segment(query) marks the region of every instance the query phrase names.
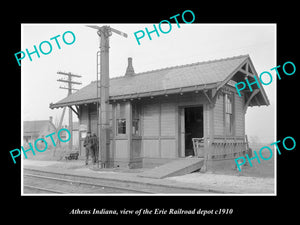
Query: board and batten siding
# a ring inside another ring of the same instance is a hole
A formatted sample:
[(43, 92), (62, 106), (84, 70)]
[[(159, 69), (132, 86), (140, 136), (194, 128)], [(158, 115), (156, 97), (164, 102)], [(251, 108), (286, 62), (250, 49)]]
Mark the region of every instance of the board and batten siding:
[(94, 133), (97, 135), (98, 134), (98, 130), (96, 129), (98, 129), (97, 125), (98, 119), (97, 112), (92, 112), (94, 113), (90, 113), (89, 116), (90, 126), (89, 124), (90, 128), (91, 134), (95, 134)]
[(175, 136), (175, 104), (173, 103), (165, 103), (161, 104), (161, 136)]
[[(80, 125), (85, 125), (87, 129), (88, 131), (89, 129), (89, 124), (90, 126), (89, 119), (88, 106), (84, 105), (81, 105), (80, 108)], [(79, 149), (80, 153), (79, 151), (80, 156), (84, 156), (85, 154), (85, 149), (83, 145), (84, 141), (84, 140), (85, 139), (80, 137), (79, 141), (79, 145), (80, 145)]]
[(158, 136), (159, 134), (159, 114), (160, 108), (159, 104), (150, 104), (148, 105), (144, 105), (143, 124), (143, 136)]
[(213, 110), (214, 114), (213, 119), (214, 117), (214, 135), (224, 135), (224, 97), (223, 95), (219, 95), (216, 100), (214, 109)]
[[(233, 111), (234, 109), (233, 115), (234, 123), (233, 123), (235, 131), (234, 130), (233, 136), (241, 137), (244, 136), (245, 132), (245, 124), (244, 103), (244, 98), (240, 97), (236, 94), (234, 94), (234, 98)], [(215, 106), (213, 110), (214, 114), (213, 118), (214, 122), (214, 135), (219, 136), (224, 136), (225, 130), (225, 121), (224, 123), (225, 116), (224, 95), (219, 95), (216, 100)]]
[(143, 105), (142, 128), (142, 139), (143, 157), (156, 158), (173, 158), (177, 157), (176, 142), (175, 134), (176, 104), (174, 103), (156, 103), (154, 104), (147, 104)]
[(176, 121), (176, 107), (177, 105), (173, 103), (162, 103), (161, 106), (160, 126), (161, 124), (160, 132), (161, 130), (160, 139), (160, 145), (161, 157), (164, 158), (173, 158), (177, 157), (176, 140), (175, 135), (176, 127), (175, 129), (176, 124), (175, 119)]
[(236, 94), (235, 95), (234, 97), (235, 101), (234, 107), (235, 125), (235, 135), (238, 136), (243, 137), (245, 134), (245, 122), (244, 105), (244, 97), (241, 97)]
[(160, 112), (159, 104), (147, 104), (143, 106), (142, 135), (143, 138), (142, 143), (143, 153), (143, 157), (157, 158), (160, 157), (159, 146), (159, 141), (157, 137), (158, 137), (159, 133), (159, 110)]
[(80, 124), (82, 124), (86, 126), (89, 131), (89, 117), (88, 106), (82, 105), (80, 107)]

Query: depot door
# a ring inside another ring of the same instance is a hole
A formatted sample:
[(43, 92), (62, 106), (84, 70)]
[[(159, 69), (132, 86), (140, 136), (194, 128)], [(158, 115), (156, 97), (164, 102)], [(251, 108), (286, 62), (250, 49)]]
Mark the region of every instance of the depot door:
[(191, 107), (184, 107), (180, 109), (180, 148), (181, 146), (180, 155), (181, 157), (194, 156), (194, 152), (192, 138), (202, 138), (203, 136), (203, 106), (193, 106)]

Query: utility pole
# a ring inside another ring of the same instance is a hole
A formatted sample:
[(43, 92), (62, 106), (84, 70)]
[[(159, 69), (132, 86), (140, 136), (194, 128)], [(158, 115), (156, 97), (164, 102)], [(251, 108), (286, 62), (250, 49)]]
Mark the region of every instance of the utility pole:
[[(127, 38), (127, 34), (115, 29), (108, 26), (103, 26), (101, 27), (93, 25), (92, 26), (88, 25), (89, 28), (97, 29), (97, 33), (100, 38), (100, 96), (97, 96), (98, 99), (100, 97), (100, 111), (98, 119), (100, 125), (99, 130), (99, 159), (101, 159), (101, 168), (108, 167), (110, 143), (109, 130), (110, 129), (109, 124), (109, 65), (109, 38), (113, 32)], [(97, 67), (98, 69), (98, 64)], [(97, 76), (98, 78), (98, 73)], [(97, 87), (98, 89), (98, 84)]]
[[(66, 108), (65, 106), (63, 109), (63, 110), (59, 123), (57, 128), (56, 128), (58, 132), (61, 128), (62, 124)], [(60, 147), (60, 142), (59, 138), (57, 138), (55, 147), (53, 152), (53, 156), (55, 156), (57, 146), (59, 145)]]
[[(68, 87), (64, 87), (60, 86), (61, 89), (67, 89), (68, 91), (68, 96), (72, 94), (72, 90), (79, 90), (73, 88), (72, 85), (75, 84), (81, 85), (83, 83), (79, 82), (72, 81), (72, 78), (75, 77), (79, 78), (83, 76), (73, 74), (69, 72), (70, 73), (61, 72), (57, 72), (57, 74), (66, 75), (67, 77), (67, 79), (59, 79), (56, 81), (67, 83), (68, 85)], [(69, 149), (72, 150), (73, 148), (73, 129), (72, 110), (70, 105), (69, 108), (69, 130), (71, 133), (71, 137), (69, 141)]]

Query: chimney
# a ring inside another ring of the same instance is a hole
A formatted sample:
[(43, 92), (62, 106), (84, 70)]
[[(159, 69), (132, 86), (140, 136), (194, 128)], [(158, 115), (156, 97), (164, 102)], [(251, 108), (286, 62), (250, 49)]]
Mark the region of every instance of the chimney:
[(135, 74), (134, 69), (132, 63), (132, 59), (130, 56), (128, 59), (128, 65), (126, 71), (125, 76), (130, 76)]

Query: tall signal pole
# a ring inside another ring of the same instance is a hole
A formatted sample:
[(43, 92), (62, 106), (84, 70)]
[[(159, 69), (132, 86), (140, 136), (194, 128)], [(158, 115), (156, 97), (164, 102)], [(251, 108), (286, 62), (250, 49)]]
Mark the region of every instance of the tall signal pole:
[[(72, 78), (75, 77), (79, 78), (83, 76), (73, 74), (69, 72), (70, 73), (58, 72), (57, 73), (57, 74), (66, 75), (67, 77), (67, 79), (59, 79), (56, 81), (67, 83), (68, 85), (68, 87), (64, 87), (60, 86), (61, 89), (67, 89), (68, 91), (68, 96), (72, 94), (72, 90), (77, 90), (79, 89), (75, 89), (71, 86), (74, 84), (78, 84), (79, 85), (83, 83), (79, 82), (72, 81)], [(69, 149), (72, 150), (73, 148), (73, 129), (72, 110), (70, 105), (69, 108), (69, 130), (71, 133), (71, 137), (69, 141)]]
[(112, 34), (112, 32), (127, 38), (127, 34), (115, 29), (108, 26), (103, 26), (101, 27), (93, 25), (92, 26), (88, 25), (88, 27), (99, 30), (97, 32), (100, 38), (100, 111), (98, 121), (100, 121), (99, 136), (99, 154), (101, 161), (101, 168), (108, 167), (110, 143), (109, 130), (109, 71), (109, 38)]

